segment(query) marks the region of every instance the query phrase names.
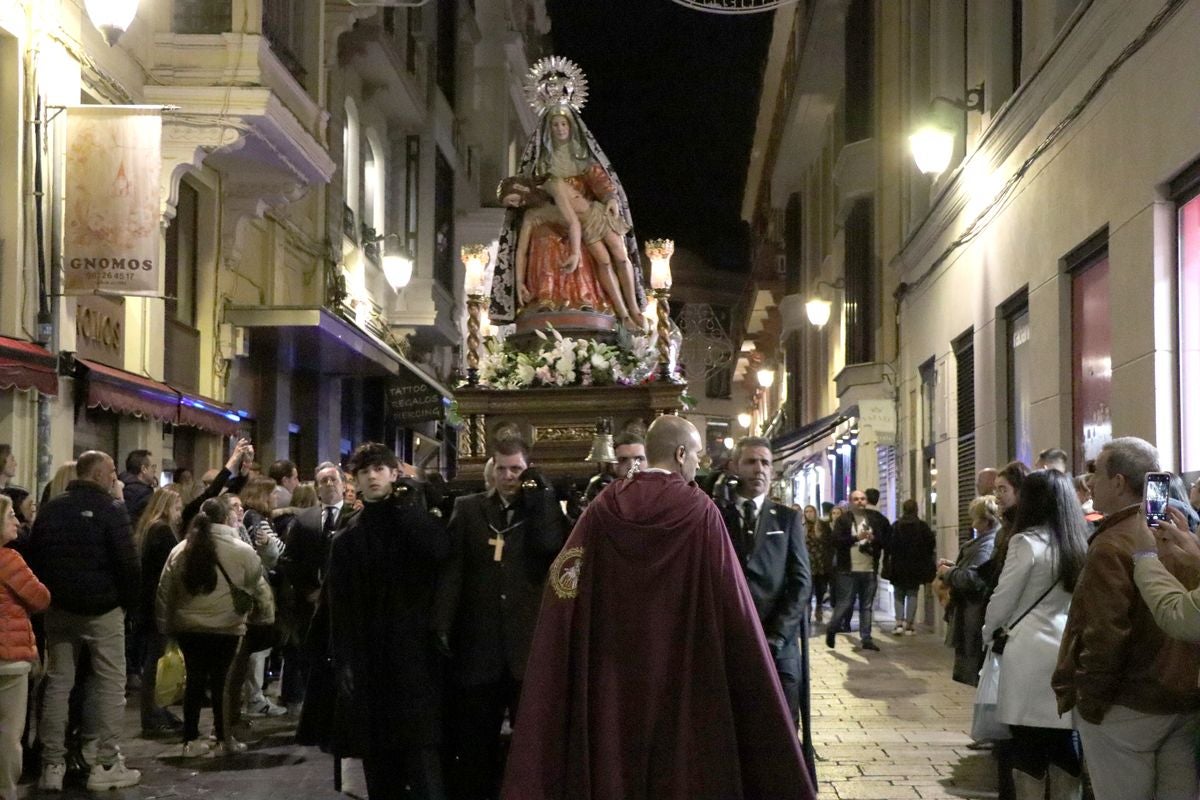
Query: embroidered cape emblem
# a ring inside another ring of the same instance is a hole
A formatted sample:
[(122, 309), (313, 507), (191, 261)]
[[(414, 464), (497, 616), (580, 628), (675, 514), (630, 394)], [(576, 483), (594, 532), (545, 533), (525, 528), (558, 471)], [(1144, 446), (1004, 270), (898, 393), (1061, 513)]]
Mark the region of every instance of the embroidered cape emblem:
[(549, 578), (550, 583), (557, 596), (561, 599), (573, 599), (578, 595), (580, 573), (584, 551), (583, 547), (571, 547), (560, 553), (551, 566)]

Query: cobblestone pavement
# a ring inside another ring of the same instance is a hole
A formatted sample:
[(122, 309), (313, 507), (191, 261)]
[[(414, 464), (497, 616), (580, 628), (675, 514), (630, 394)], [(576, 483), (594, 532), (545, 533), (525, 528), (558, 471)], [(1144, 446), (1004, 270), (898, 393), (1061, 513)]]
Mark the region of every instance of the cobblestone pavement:
[(881, 619), (874, 638), (881, 652), (860, 651), (858, 633), (838, 635), (835, 650), (827, 649), (821, 625), (811, 643), (813, 728), (820, 796), (845, 800), (904, 800), (908, 798), (996, 798), (995, 770), (989, 753), (967, 750), (974, 690), (951, 680), (952, 653), (935, 634), (923, 631), (914, 636), (890, 636), (891, 622)]
[[(866, 652), (857, 648), (858, 634), (839, 634), (836, 650), (826, 649), (820, 625), (811, 645), (813, 722), (821, 800), (892, 800), (946, 798), (995, 798), (995, 774), (989, 754), (966, 750), (973, 692), (949, 679), (953, 653), (928, 631), (909, 637), (887, 635), (891, 622), (881, 619), (875, 639), (882, 652)], [(253, 720), (247, 754), (219, 759), (181, 760), (178, 743), (138, 739), (138, 716), (133, 697), (126, 713), (124, 751), (128, 765), (143, 770), (143, 783), (137, 787), (105, 794), (112, 800), (148, 800), (152, 798), (226, 798), (244, 800), (346, 800), (333, 790), (331, 758), (318, 750), (290, 744), (294, 723), (287, 717)], [(22, 787), (22, 798), (76, 798), (95, 797), (83, 789), (82, 780), (69, 778), (63, 794), (37, 792), (30, 776)], [(345, 774), (347, 789), (362, 780), (352, 769)], [(206, 710), (200, 729), (208, 730), (209, 716)]]
[[(250, 747), (246, 753), (228, 757), (185, 760), (179, 757), (181, 746), (176, 739), (152, 741), (136, 737), (140, 727), (136, 696), (126, 702), (125, 738), (121, 746), (128, 766), (143, 771), (142, 783), (137, 787), (91, 794), (83, 787), (87, 776), (68, 773), (64, 792), (42, 792), (35, 788), (36, 776), (28, 775), (21, 789), (23, 798), (71, 800), (102, 797), (112, 800), (148, 800), (154, 798), (226, 800), (347, 800), (347, 796), (333, 791), (333, 760), (315, 748), (299, 747), (291, 743), (295, 722), (287, 717), (253, 719), (244, 739)], [(202, 715), (201, 733), (210, 730), (210, 713), (206, 710)], [(355, 776), (347, 774), (351, 782)]]

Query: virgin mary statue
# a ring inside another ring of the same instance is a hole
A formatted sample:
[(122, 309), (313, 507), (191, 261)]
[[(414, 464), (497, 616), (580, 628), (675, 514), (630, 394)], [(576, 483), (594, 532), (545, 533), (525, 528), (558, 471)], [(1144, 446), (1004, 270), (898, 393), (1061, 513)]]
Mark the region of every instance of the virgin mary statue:
[[(508, 179), (502, 186), (516, 186), (522, 190), (499, 197), (508, 207), (500, 237), (492, 287), (490, 317), (496, 323), (509, 323), (530, 312), (576, 310), (613, 314), (628, 327), (641, 327), (645, 297), (638, 249), (626, 195), (616, 173), (579, 114), (586, 99), (586, 81), (576, 64), (554, 55), (535, 64), (526, 80), (526, 94), (540, 119), (523, 152), (516, 180)], [(544, 206), (556, 202), (576, 206), (572, 212), (581, 222), (583, 247), (578, 247), (562, 214)]]

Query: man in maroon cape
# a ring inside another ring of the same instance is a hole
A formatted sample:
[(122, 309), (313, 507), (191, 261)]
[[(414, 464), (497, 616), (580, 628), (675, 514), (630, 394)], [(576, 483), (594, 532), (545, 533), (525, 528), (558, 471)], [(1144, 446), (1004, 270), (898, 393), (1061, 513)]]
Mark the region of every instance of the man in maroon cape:
[(692, 483), (702, 447), (696, 428), (681, 417), (663, 415), (650, 426), (646, 441), (647, 469), (609, 485), (586, 510), (550, 571), (531, 652), (502, 795), (503, 800), (797, 800), (815, 797), (797, 737), (740, 565), (717, 507)]

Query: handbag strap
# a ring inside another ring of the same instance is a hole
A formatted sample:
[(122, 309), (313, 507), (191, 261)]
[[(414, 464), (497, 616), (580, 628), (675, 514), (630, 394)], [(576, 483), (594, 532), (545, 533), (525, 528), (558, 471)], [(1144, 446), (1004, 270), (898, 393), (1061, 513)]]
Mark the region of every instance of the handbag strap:
[(1042, 594), (1039, 598), (1011, 623), (1005, 626), (1005, 630), (1010, 631), (1026, 616), (1043, 601), (1058, 584), (1056, 579)]
[(245, 592), (245, 590), (235, 586), (235, 585), (230, 578), (227, 572), (220, 561), (219, 557), (215, 557), (215, 560), (217, 567), (223, 576), (231, 591), (239, 590)]

